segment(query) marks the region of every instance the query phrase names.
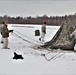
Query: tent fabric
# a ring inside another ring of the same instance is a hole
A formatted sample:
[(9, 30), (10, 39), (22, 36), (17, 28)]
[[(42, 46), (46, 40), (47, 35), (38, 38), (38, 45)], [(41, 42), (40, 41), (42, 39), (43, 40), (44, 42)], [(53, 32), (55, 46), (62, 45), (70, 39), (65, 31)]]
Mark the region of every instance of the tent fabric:
[(52, 49), (60, 49), (69, 50), (73, 50), (75, 44), (75, 40), (74, 37), (70, 37), (70, 35), (74, 30), (75, 29), (73, 25), (70, 24), (70, 22), (64, 22), (59, 29), (55, 35), (52, 39), (53, 40), (49, 40), (51, 41), (45, 43), (43, 47), (50, 47)]

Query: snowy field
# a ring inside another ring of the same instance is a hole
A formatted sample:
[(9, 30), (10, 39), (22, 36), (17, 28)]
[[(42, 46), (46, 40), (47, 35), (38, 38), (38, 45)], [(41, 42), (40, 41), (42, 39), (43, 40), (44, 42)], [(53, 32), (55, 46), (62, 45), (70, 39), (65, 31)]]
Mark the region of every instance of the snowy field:
[[(76, 53), (71, 51), (62, 51), (58, 49), (59, 50), (54, 50), (54, 51), (49, 49), (49, 52), (48, 49), (37, 49), (37, 46), (44, 44), (44, 43), (39, 41), (39, 37), (41, 36), (35, 36), (35, 30), (39, 29), (40, 31), (41, 27), (42, 26), (34, 25), (20, 25), (14, 24), (16, 25), (11, 24), (10, 26), (10, 23), (8, 29), (13, 29), (14, 31), (14, 32), (12, 35), (10, 32), (9, 43), (9, 48), (11, 49), (2, 49), (2, 45), (0, 42), (0, 73), (1, 75), (4, 74), (10, 75), (15, 74), (15, 75), (18, 74), (26, 74), (24, 75), (30, 74), (35, 75), (39, 74), (40, 75), (44, 74), (48, 75), (47, 74), (51, 75), (54, 74), (58, 74), (63, 75), (61, 74), (70, 75), (76, 74)], [(52, 38), (55, 34), (59, 28), (58, 26), (47, 26), (47, 30), (46, 34), (45, 41), (46, 42), (52, 39)], [(12, 57), (14, 56), (13, 53), (16, 52), (19, 54), (22, 54), (24, 58), (24, 60), (13, 60)], [(1, 40), (1, 36), (0, 34), (0, 38)], [(46, 54), (45, 55), (45, 56), (42, 55)]]

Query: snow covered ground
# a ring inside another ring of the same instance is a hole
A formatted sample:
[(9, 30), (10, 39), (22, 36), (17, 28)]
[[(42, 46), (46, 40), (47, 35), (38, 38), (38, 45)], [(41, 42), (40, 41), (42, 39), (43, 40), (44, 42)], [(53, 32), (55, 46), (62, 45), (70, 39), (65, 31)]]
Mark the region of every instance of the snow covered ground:
[[(76, 74), (76, 53), (71, 51), (62, 51), (58, 49), (59, 50), (54, 50), (54, 51), (52, 50), (48, 51), (48, 49), (37, 49), (36, 47), (43, 44), (43, 43), (39, 41), (39, 37), (41, 36), (35, 36), (35, 30), (38, 29), (40, 30), (41, 26), (37, 25), (25, 25), (27, 26), (23, 25), (19, 25), (15, 24), (16, 25), (11, 24), (13, 25), (9, 25), (9, 29), (13, 29), (14, 31), (14, 33), (12, 34), (10, 33), (9, 41), (9, 45), (10, 49), (4, 50), (6, 49), (2, 49), (2, 44), (0, 44), (0, 74), (11, 74), (9, 75), (14, 74), (36, 74), (34, 75), (38, 74), (42, 75), (43, 74), (61, 74), (59, 75), (64, 74), (68, 75), (71, 74)], [(51, 40), (54, 35), (59, 28), (58, 26), (47, 26), (47, 30), (46, 34), (47, 33), (45, 38), (45, 42)], [(23, 55), (24, 59), (25, 60), (13, 60), (12, 57), (14, 56), (13, 53), (16, 52)], [(0, 34), (0, 38), (1, 40), (1, 36)], [(44, 55), (45, 53), (45, 57)]]

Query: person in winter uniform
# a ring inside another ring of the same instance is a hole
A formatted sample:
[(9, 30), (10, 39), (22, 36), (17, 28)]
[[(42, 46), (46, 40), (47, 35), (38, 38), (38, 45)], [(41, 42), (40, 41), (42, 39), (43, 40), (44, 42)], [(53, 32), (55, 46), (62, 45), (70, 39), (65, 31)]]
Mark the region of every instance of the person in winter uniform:
[[(3, 43), (3, 38), (1, 35), (1, 43)], [(2, 29), (4, 22), (3, 22), (1, 26), (1, 30)], [(2, 35), (2, 31), (1, 34)]]
[(2, 32), (3, 42), (3, 49), (10, 49), (8, 47), (8, 43), (9, 31), (7, 27), (8, 23), (7, 21), (4, 21), (3, 24), (1, 31)]
[(45, 21), (41, 28), (41, 38), (40, 36), (39, 40), (44, 42), (44, 40), (46, 32), (46, 23)]

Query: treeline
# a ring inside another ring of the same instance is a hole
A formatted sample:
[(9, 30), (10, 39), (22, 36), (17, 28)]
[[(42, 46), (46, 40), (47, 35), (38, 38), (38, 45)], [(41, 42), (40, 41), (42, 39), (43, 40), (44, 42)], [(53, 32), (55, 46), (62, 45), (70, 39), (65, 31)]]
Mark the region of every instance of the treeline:
[(30, 17), (21, 17), (19, 16), (15, 17), (11, 17), (6, 15), (2, 16), (4, 17), (0, 16), (0, 23), (1, 23), (5, 20), (6, 20), (11, 24), (43, 24), (43, 22), (47, 22), (48, 25), (60, 25), (67, 19), (72, 23), (70, 24), (76, 25), (76, 12), (74, 15), (70, 15), (60, 16), (51, 16), (49, 17), (46, 15), (34, 17), (28, 16)]

